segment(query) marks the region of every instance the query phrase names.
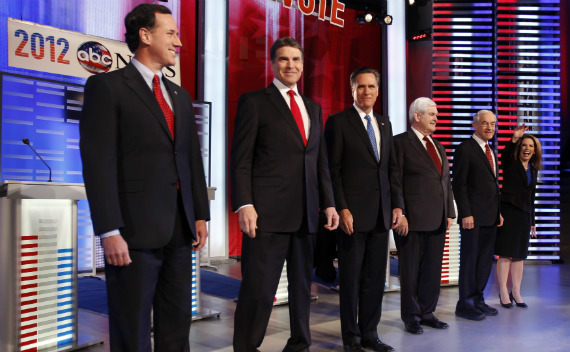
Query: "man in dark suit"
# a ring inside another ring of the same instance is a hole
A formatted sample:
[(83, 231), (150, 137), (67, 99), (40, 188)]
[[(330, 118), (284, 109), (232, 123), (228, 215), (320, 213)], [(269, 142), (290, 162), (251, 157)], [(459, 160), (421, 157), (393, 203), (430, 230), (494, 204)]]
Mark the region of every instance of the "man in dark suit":
[(242, 279), (235, 316), (233, 347), (238, 352), (255, 351), (262, 343), (270, 316), (275, 295), (285, 260), (287, 264), (288, 293), (291, 335), (283, 351), (307, 351), (311, 342), (309, 326), (310, 294), (315, 236), (319, 219), (319, 208), (324, 210), (327, 220), (327, 228), (332, 230), (338, 226), (338, 216), (335, 209), (322, 130), (321, 107), (299, 93), (297, 87), (303, 68), (303, 50), (299, 43), (292, 38), (280, 38), (270, 48), (271, 66), (275, 77), (272, 84), (261, 90), (243, 94), (239, 101), (232, 144), (230, 169), (233, 210), (239, 213), (239, 224), (243, 232), (242, 249)]
[(151, 308), (154, 320), (154, 351), (189, 351), (189, 331), (191, 319), (191, 273), (192, 249), (198, 250), (203, 246), (208, 235), (206, 225), (209, 215), (206, 184), (192, 104), (188, 92), (162, 76), (162, 68), (175, 64), (176, 50), (181, 46), (175, 21), (168, 8), (157, 5), (144, 4), (136, 7), (125, 18), (127, 44), (135, 57), (124, 69), (89, 77), (85, 87), (85, 99), (80, 126), (83, 173), (95, 234), (100, 236), (106, 259), (105, 270), (109, 309), (110, 344), (112, 351), (151, 351)]
[(394, 137), (394, 139), (405, 203), (404, 211), (406, 215), (401, 226), (395, 230), (399, 236), (394, 236), (398, 251), (401, 291), (401, 317), (405, 324), (406, 331), (413, 334), (422, 334), (423, 330), (420, 324), (439, 329), (447, 328), (448, 324), (437, 319), (434, 314), (438, 301), (441, 283), (441, 272), (446, 230), (450, 229), (455, 213), (449, 166), (445, 150), (437, 140), (430, 136), (436, 129), (438, 111), (435, 102), (428, 98), (423, 97), (415, 100), (410, 106), (409, 112), (410, 130)]
[(458, 210), (458, 221), (461, 233), (459, 286), (459, 299), (456, 306), (455, 314), (460, 317), (472, 320), (483, 320), (487, 316), (497, 315), (498, 311), (485, 303), (483, 292), (486, 286), (492, 268), (493, 256), (497, 227), (502, 225), (499, 202), (498, 167), (496, 156), (489, 146), (488, 141), (493, 138), (496, 126), (496, 118), (493, 112), (486, 110), (481, 110), (474, 115), (473, 123), (474, 135), (460, 144), (455, 151), (453, 162), (453, 177), (452, 186)]
[(344, 351), (363, 351), (364, 346), (376, 351), (392, 351), (393, 349), (379, 340), (377, 330), (381, 315), (381, 307), (385, 283), (389, 230), (398, 226), (401, 222), (403, 203), (396, 159), (393, 146), (391, 124), (387, 118), (373, 113), (373, 107), (378, 95), (380, 75), (376, 70), (364, 67), (358, 69), (351, 74), (350, 80), (354, 101), (354, 105), (343, 112), (330, 116), (326, 123), (325, 134), (329, 156), (329, 164), (336, 204), (340, 218), (338, 237), (341, 329)]

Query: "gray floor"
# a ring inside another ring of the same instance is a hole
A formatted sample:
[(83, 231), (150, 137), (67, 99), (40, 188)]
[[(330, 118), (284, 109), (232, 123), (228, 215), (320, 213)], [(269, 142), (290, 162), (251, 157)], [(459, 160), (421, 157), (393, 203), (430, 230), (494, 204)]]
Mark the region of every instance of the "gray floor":
[[(486, 291), (487, 303), (499, 309), (499, 315), (480, 322), (474, 322), (455, 317), (454, 313), (455, 305), (458, 296), (457, 287), (446, 287), (442, 288), (436, 316), (450, 325), (449, 329), (440, 331), (426, 327), (422, 335), (417, 336), (406, 333), (399, 317), (400, 299), (398, 292), (387, 293), (384, 297), (382, 320), (378, 328), (380, 339), (400, 351), (492, 351), (570, 351), (570, 264), (525, 265), (522, 294), (529, 309), (514, 308), (509, 310), (500, 307), (494, 271)], [(220, 317), (193, 322), (190, 336), (192, 352), (213, 351), (232, 351), (231, 345), (235, 305), (233, 301), (202, 294), (202, 306), (222, 313)], [(319, 297), (311, 306), (311, 324), (313, 343), (310, 351), (342, 351), (338, 302), (338, 294), (313, 283), (313, 293)], [(266, 352), (281, 351), (288, 337), (288, 314), (287, 305), (274, 308), (265, 339), (260, 350)], [(107, 317), (81, 309), (79, 317), (80, 333), (94, 335), (107, 339)], [(239, 278), (239, 264), (225, 264), (219, 266), (219, 272)], [(107, 343), (87, 348), (89, 352), (110, 351)]]

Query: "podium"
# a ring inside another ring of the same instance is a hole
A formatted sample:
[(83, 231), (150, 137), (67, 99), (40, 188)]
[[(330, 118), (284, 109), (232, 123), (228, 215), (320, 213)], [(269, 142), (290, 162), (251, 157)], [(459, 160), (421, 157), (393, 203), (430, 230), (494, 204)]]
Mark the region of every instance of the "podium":
[(0, 185), (0, 314), (0, 350), (8, 352), (17, 351), (68, 351), (103, 342), (85, 334), (79, 337), (77, 311), (77, 201), (87, 198), (82, 184), (15, 181), (6, 181)]

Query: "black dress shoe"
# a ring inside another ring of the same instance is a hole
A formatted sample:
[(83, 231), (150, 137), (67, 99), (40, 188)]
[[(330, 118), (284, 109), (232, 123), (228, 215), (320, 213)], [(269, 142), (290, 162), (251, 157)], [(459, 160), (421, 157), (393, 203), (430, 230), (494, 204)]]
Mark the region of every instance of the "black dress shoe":
[(494, 308), (487, 305), (486, 303), (482, 302), (478, 304), (477, 303), (476, 308), (479, 310), (484, 314), (487, 316), (495, 316), (498, 314), (498, 310)]
[(469, 308), (456, 308), (455, 315), (459, 317), (464, 318), (469, 320), (480, 321), (485, 319), (485, 314), (476, 308), (472, 307), (467, 307)]
[(500, 294), (499, 295), (500, 303), (503, 308), (505, 308), (509, 309), (513, 308), (513, 306), (511, 302), (510, 302), (507, 304), (502, 303), (502, 300)]
[(345, 345), (343, 346), (344, 352), (365, 352), (364, 348), (359, 344), (354, 344), (352, 345)]
[(374, 351), (385, 352), (390, 352), (395, 350), (390, 346), (382, 342), (378, 339), (374, 339), (376, 340), (363, 340), (361, 343), (362, 347), (370, 349)]
[[(515, 302), (515, 304), (517, 307), (524, 308), (528, 308), (528, 305), (525, 303), (524, 302), (520, 303), (515, 300), (513, 295), (512, 292), (509, 295), (509, 297), (511, 301), (512, 302)], [(511, 304), (512, 307), (512, 303), (511, 302)]]
[(410, 333), (413, 334), (418, 335), (423, 333), (423, 330), (419, 322), (414, 320), (414, 321), (409, 322), (405, 323), (405, 330)]
[(446, 323), (441, 321), (435, 317), (434, 317), (430, 319), (422, 319), (420, 322), (421, 325), (425, 325), (429, 326), (433, 328), (440, 329), (446, 329), (450, 326)]

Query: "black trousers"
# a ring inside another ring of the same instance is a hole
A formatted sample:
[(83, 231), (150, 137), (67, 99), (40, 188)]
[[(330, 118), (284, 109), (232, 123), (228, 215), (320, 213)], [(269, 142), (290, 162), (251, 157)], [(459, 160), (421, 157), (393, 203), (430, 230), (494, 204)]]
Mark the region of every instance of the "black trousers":
[(398, 249), (399, 269), (400, 275), (401, 317), (405, 324), (415, 320), (430, 319), (434, 317), (433, 313), (436, 308), (440, 292), (442, 260), (445, 242), (445, 230), (439, 230), (435, 232), (417, 232), (411, 231), (405, 236), (399, 236), (395, 233), (395, 241)]
[(235, 315), (233, 343), (234, 352), (246, 352), (255, 351), (262, 344), (270, 317), (276, 292), (285, 260), (287, 261), (288, 296), (291, 334), (284, 351), (296, 351), (307, 350), (311, 343), (309, 322), (313, 258), (315, 243), (315, 235), (310, 233), (306, 230), (302, 230), (292, 233), (273, 233), (258, 231), (253, 239), (243, 233), (242, 246), (242, 278)]
[(460, 228), (461, 234), (460, 260), (459, 283), (459, 300), (457, 304), (457, 308), (466, 308), (475, 306), (484, 301), (483, 293), (489, 278), (492, 269), (493, 255), (497, 230), (497, 226), (476, 226), (472, 229), (468, 229)]
[(388, 231), (378, 226), (374, 230), (367, 232), (356, 232), (349, 236), (338, 229), (339, 276), (340, 290), (340, 310), (342, 339), (345, 346), (359, 343), (363, 340), (374, 340), (378, 337), (377, 329), (381, 316), (382, 301), (385, 285), (388, 244)]
[(132, 261), (131, 265), (120, 267), (106, 264), (105, 269), (109, 314), (110, 348), (112, 352), (151, 352), (151, 309), (153, 313), (154, 339), (154, 352), (189, 351), (189, 335), (191, 319), (191, 310), (192, 276), (191, 272), (192, 258), (192, 234), (185, 217), (180, 199), (179, 200), (174, 233), (172, 239), (165, 247), (156, 249), (128, 249)]

